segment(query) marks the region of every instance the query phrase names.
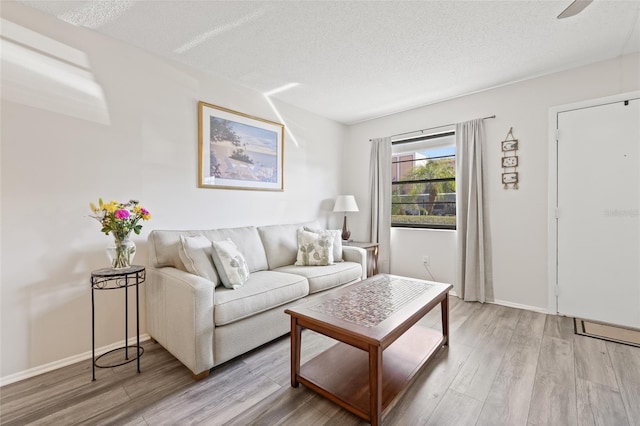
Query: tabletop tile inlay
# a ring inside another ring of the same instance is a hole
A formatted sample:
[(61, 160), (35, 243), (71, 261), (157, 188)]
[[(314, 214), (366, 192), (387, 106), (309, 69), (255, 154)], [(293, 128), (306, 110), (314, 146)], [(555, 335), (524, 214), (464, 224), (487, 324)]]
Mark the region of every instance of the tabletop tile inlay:
[(418, 295), (422, 293), (432, 286), (431, 284), (384, 276), (377, 279), (373, 279), (339, 297), (331, 299), (310, 308), (311, 310), (329, 315), (348, 322), (367, 327), (376, 326)]

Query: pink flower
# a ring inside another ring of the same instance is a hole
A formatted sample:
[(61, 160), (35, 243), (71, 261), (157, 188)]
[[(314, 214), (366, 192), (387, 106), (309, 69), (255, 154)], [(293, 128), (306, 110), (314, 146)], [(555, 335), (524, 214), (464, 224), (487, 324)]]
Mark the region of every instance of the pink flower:
[(124, 209), (120, 209), (115, 211), (114, 215), (116, 219), (125, 219), (129, 218), (130, 214), (128, 210)]

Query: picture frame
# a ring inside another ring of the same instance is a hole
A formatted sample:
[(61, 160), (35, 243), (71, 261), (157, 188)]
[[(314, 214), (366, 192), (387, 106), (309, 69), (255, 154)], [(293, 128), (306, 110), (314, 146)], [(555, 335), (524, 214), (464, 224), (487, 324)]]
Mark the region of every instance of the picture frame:
[(506, 140), (501, 142), (501, 147), (503, 152), (512, 151), (513, 151), (518, 149), (518, 140), (514, 139), (512, 140)]
[(518, 156), (506, 156), (501, 158), (502, 167), (505, 168), (517, 167), (518, 165)]
[(517, 184), (518, 182), (518, 173), (516, 172), (509, 172), (507, 173), (502, 173), (502, 183), (506, 185), (507, 184)]
[(198, 157), (198, 187), (203, 188), (278, 191), (284, 191), (284, 125), (279, 123), (204, 102), (199, 100), (198, 105), (199, 140)]

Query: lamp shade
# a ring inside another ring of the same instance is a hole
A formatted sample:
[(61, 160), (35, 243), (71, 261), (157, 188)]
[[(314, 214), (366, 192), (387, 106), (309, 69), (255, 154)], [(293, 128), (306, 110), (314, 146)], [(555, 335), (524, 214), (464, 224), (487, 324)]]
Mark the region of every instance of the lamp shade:
[(336, 199), (335, 204), (333, 210), (335, 212), (357, 212), (359, 211), (354, 195), (339, 195)]

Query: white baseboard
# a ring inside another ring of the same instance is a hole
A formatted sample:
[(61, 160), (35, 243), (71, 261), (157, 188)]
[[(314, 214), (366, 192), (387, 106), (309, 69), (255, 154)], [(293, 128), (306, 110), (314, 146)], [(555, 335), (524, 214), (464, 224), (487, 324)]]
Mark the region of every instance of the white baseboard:
[(526, 305), (511, 302), (499, 300), (492, 301), (488, 301), (486, 302), (498, 305), (520, 309), (546, 314), (548, 313), (546, 309), (543, 308)]
[[(486, 303), (489, 303), (503, 306), (532, 311), (544, 314), (548, 313), (546, 309), (532, 306), (515, 303), (506, 301), (498, 300), (491, 301), (487, 300)], [(457, 295), (454, 290), (450, 290), (449, 295), (457, 297)]]
[[(92, 359), (92, 351), (88, 351), (70, 357), (32, 368), (0, 378), (0, 386), (4, 386), (16, 382), (55, 370), (79, 362)], [(96, 357), (97, 357), (111, 350), (116, 349), (125, 345), (124, 339), (122, 341), (111, 344), (100, 348), (96, 348)], [(149, 335), (145, 333), (140, 335), (140, 342), (142, 342), (150, 339)], [(137, 340), (135, 336), (127, 340), (129, 345), (135, 345)]]

